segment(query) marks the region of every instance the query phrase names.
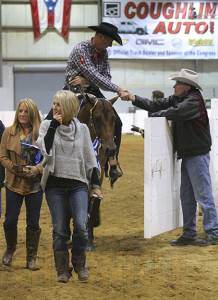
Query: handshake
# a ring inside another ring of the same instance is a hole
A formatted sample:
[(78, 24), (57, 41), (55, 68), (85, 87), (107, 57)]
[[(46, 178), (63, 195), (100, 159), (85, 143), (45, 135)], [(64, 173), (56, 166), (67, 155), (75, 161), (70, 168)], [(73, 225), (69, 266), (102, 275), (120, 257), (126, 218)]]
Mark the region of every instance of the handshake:
[(132, 126), (131, 130), (137, 132), (141, 134), (144, 139), (144, 130), (134, 125), (130, 125)]
[(119, 87), (118, 94), (121, 99), (121, 100), (126, 101), (133, 101), (134, 103), (135, 99), (135, 96), (131, 94), (128, 90), (124, 90), (120, 88)]

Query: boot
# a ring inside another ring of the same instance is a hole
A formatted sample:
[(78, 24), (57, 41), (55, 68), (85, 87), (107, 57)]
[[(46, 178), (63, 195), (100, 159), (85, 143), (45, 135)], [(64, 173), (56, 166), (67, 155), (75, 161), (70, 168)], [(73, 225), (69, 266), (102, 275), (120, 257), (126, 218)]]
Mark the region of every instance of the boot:
[(10, 266), (12, 263), (12, 258), (14, 253), (16, 249), (17, 239), (17, 227), (11, 230), (6, 230), (4, 227), (5, 239), (6, 237), (7, 248), (4, 254), (2, 259), (2, 263), (7, 266)]
[(82, 269), (78, 269), (75, 271), (78, 275), (78, 280), (82, 282), (84, 282), (88, 281), (89, 277), (89, 275), (87, 270), (84, 266)]
[[(73, 264), (75, 273), (77, 273), (79, 281), (85, 282), (88, 281), (89, 277), (89, 275), (87, 269), (85, 268), (86, 258), (86, 252), (84, 251), (77, 257), (76, 261), (77, 262)], [(87, 243), (87, 241), (83, 241), (86, 243)], [(72, 250), (72, 255), (73, 253), (73, 248)]]
[(27, 255), (26, 259), (27, 261), (26, 268), (32, 271), (35, 271), (40, 269), (35, 263), (37, 257), (37, 253), (39, 241), (40, 236), (41, 232), (41, 228), (37, 231), (33, 231), (28, 228), (26, 228), (26, 245)]
[(67, 251), (56, 251), (54, 254), (55, 261), (55, 265), (57, 273), (58, 278), (57, 279), (58, 282), (67, 283), (72, 275), (72, 268), (69, 267), (69, 252)]

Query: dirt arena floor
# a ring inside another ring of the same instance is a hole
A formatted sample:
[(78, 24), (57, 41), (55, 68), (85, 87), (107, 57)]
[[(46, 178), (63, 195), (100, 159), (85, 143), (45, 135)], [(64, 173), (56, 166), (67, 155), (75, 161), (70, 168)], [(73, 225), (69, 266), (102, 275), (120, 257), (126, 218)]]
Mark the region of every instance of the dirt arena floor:
[[(171, 247), (168, 242), (181, 234), (181, 228), (165, 233), (150, 239), (143, 239), (143, 211), (144, 207), (143, 190), (143, 160), (144, 142), (141, 136), (123, 135), (120, 153), (120, 160), (125, 174), (115, 185), (113, 190), (109, 188), (109, 183), (105, 180), (103, 185), (104, 199), (101, 206), (102, 225), (95, 230), (96, 240), (96, 252), (87, 254), (87, 266), (90, 276), (89, 283), (79, 283), (75, 272), (67, 284), (57, 283), (52, 250), (52, 229), (50, 216), (46, 201), (43, 201), (40, 223), (42, 230), (37, 263), (41, 266), (41, 271), (33, 272), (25, 269), (25, 206), (23, 206), (18, 225), (19, 232), (17, 250), (11, 267), (5, 267), (0, 261), (0, 299), (9, 300), (13, 299), (20, 300), (47, 300), (56, 299), (60, 300), (95, 299), (146, 299), (151, 300), (155, 299), (212, 300), (218, 299), (218, 246), (211, 246), (202, 248), (193, 246), (179, 247)], [(5, 241), (3, 233), (2, 224), (4, 217), (5, 203), (3, 194), (3, 214), (0, 220), (0, 258), (3, 254), (5, 249)], [(204, 236), (202, 229), (202, 217), (199, 217), (198, 226), (200, 237)]]

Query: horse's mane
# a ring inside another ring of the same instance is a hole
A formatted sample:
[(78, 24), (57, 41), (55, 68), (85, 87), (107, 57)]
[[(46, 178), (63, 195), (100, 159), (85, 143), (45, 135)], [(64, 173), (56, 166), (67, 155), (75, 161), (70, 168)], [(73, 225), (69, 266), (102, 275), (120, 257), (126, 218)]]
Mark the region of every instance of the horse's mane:
[(106, 99), (102, 99), (102, 98), (98, 100), (101, 100), (103, 105), (104, 114), (107, 118), (108, 114), (108, 108), (105, 103), (106, 103), (105, 100)]

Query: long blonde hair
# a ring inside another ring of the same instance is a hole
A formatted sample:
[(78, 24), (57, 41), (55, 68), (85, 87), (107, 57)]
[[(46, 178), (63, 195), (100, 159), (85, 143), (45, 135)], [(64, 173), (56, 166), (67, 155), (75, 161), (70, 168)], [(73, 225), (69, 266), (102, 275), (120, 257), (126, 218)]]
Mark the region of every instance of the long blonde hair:
[(25, 104), (27, 106), (28, 110), (28, 115), (30, 124), (32, 128), (33, 134), (33, 139), (36, 140), (37, 140), (39, 133), (39, 129), (41, 121), (41, 119), (38, 108), (36, 104), (32, 99), (26, 98), (21, 100), (20, 101), (17, 107), (15, 115), (13, 124), (11, 127), (11, 133), (12, 135), (16, 135), (20, 130), (22, 130), (21, 124), (19, 122), (18, 117), (20, 106), (21, 104)]
[(79, 101), (76, 95), (72, 92), (68, 90), (60, 90), (58, 91), (57, 91), (54, 97), (55, 99), (56, 97), (58, 101), (62, 110), (62, 118), (63, 122), (68, 122), (75, 117), (78, 111), (79, 107)]

